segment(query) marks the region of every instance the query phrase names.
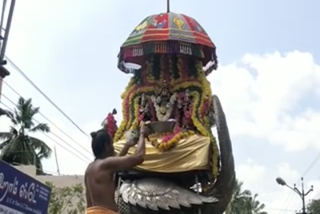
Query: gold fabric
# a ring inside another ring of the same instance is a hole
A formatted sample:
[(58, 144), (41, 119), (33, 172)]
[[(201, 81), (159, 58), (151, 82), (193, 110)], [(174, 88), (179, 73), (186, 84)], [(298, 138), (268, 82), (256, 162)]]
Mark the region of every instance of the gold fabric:
[[(210, 142), (210, 138), (202, 136), (197, 135), (193, 135), (185, 139), (180, 140), (174, 148), (168, 151), (162, 152), (153, 146), (150, 142), (146, 142), (146, 153), (145, 160), (142, 165), (141, 164), (135, 168), (148, 171), (168, 173), (182, 172), (194, 170), (209, 169), (209, 160)], [(120, 140), (114, 144), (115, 151), (119, 153), (125, 144), (125, 140)], [(135, 152), (135, 148), (131, 148), (127, 154), (132, 154)]]
[(87, 208), (85, 214), (118, 214), (118, 213), (103, 207), (98, 206), (95, 206)]

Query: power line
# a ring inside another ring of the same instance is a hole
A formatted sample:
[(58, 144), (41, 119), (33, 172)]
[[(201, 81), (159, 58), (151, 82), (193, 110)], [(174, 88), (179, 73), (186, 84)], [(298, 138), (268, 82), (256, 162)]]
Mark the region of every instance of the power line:
[(313, 199), (318, 200), (320, 199), (320, 192), (314, 196)]
[(307, 169), (302, 176), (303, 177), (311, 170), (320, 159), (320, 151), (318, 154), (311, 163)]
[(81, 132), (88, 137), (90, 136), (78, 126), (63, 110), (59, 107), (43, 92), (28, 76), (11, 60), (6, 56), (5, 56), (7, 61), (25, 78), (39, 93), (45, 97), (47, 101), (48, 101), (63, 115)]
[[(90, 162), (89, 158), (88, 158), (85, 156), (80, 152), (69, 144), (64, 140), (59, 137), (59, 136), (52, 132), (50, 133), (57, 137), (66, 144), (75, 150), (80, 154), (86, 158), (88, 159), (86, 160), (82, 157), (78, 155), (71, 150), (70, 150), (56, 140), (51, 137), (46, 133), (42, 133), (48, 138), (67, 151), (72, 154), (76, 157), (81, 160), (85, 163), (88, 164)], [(3, 105), (10, 110), (12, 111), (14, 110), (7, 105), (1, 101), (2, 106)], [(6, 97), (3, 93), (2, 96), (8, 100), (8, 101), (14, 105), (16, 104)], [(39, 125), (39, 122), (34, 119), (34, 121), (38, 123)]]
[(291, 200), (292, 195), (293, 197), (293, 193), (289, 194), (291, 193), (289, 193), (286, 199), (286, 200), (283, 205), (284, 205), (282, 209), (280, 209), (278, 214), (280, 214), (284, 211), (282, 210), (285, 210), (289, 207), (290, 203), (289, 203)]
[[(88, 160), (90, 161), (90, 159), (81, 152), (71, 145), (59, 136), (53, 132), (49, 132), (63, 142), (70, 147), (76, 151)], [(59, 143), (51, 137), (48, 135), (46, 134), (48, 133), (42, 133), (44, 134), (50, 139), (52, 140), (62, 147), (66, 149), (66, 148)], [(6, 96), (3, 93), (2, 96), (6, 99), (12, 104), (15, 106), (16, 106), (16, 104)], [(36, 123), (40, 124), (40, 122), (35, 119), (33, 119)], [(12, 109), (6, 105), (4, 105), (8, 108), (12, 111), (14, 110)], [(66, 150), (69, 151), (70, 153), (70, 150)], [(5, 104), (3, 103), (2, 103), (3, 105)], [(86, 163), (88, 163), (87, 161)]]
[[(39, 113), (40, 115), (50, 123), (61, 132), (71, 140), (75, 143), (79, 145), (84, 151), (91, 155), (91, 153), (81, 144), (75, 140), (68, 134), (64, 131), (58, 126), (50, 120), (50, 119), (40, 112)], [(15, 93), (20, 97), (24, 97), (19, 93), (11, 86), (5, 81), (3, 81), (7, 87), (8, 87)]]
[[(316, 164), (320, 159), (320, 152), (319, 152), (308, 167), (307, 168), (303, 174), (302, 175), (303, 178)], [(290, 202), (289, 198), (294, 194), (292, 193), (290, 194), (289, 192), (288, 197), (285, 203), (286, 204), (288, 205), (285, 208), (285, 209), (289, 207), (290, 203), (288, 202)], [(315, 198), (320, 196), (320, 191), (315, 197)], [(319, 180), (320, 178), (320, 176), (319, 176), (317, 180)], [(280, 212), (278, 213), (280, 214)]]
[(275, 208), (271, 208), (265, 207), (265, 210), (272, 210), (276, 211), (289, 212), (293, 212), (296, 210), (283, 209)]
[[(35, 165), (33, 165), (37, 171), (38, 170), (39, 170), (43, 172), (49, 174), (47, 173), (53, 174), (57, 174), (57, 172), (55, 172), (42, 169), (44, 168), (39, 168)], [(15, 162), (11, 163), (14, 165), (12, 166), (23, 166), (23, 164), (21, 163)], [(17, 152), (21, 152), (22, 153), (27, 151), (23, 151), (15, 150)]]

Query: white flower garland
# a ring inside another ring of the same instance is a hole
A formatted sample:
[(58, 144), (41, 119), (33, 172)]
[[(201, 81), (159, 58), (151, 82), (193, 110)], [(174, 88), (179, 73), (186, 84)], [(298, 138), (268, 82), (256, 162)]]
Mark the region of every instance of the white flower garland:
[(177, 95), (175, 92), (170, 98), (170, 100), (168, 104), (166, 105), (169, 105), (165, 115), (163, 115), (160, 111), (160, 107), (157, 102), (157, 98), (154, 96), (151, 97), (151, 99), (155, 108), (156, 112), (157, 119), (160, 121), (165, 121), (169, 120), (170, 115), (171, 116), (173, 109), (174, 104), (176, 100)]

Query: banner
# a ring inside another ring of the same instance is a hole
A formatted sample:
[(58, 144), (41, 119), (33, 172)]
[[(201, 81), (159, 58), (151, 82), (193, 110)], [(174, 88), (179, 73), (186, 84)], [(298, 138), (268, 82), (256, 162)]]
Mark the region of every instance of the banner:
[(51, 191), (51, 189), (42, 183), (31, 177), (25, 174), (13, 167), (2, 161), (0, 161), (0, 213), (7, 214), (47, 214), (48, 207)]

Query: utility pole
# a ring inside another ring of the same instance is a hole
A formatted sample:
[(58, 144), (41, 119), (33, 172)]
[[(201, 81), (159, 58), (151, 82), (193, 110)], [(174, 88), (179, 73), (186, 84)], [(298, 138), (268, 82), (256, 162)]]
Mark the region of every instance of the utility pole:
[(60, 176), (60, 171), (58, 161), (56, 148), (54, 145), (54, 151), (56, 164), (57, 170), (58, 175)]
[(16, 0), (11, 0), (11, 4), (8, 6), (9, 10), (7, 14), (6, 12), (8, 0), (2, 0), (2, 8), (0, 22), (0, 98), (1, 100), (3, 78), (4, 78), (10, 74), (9, 71), (3, 66), (7, 63), (4, 58), (10, 31), (13, 14)]
[(306, 192), (305, 193), (304, 184), (304, 180), (305, 179), (301, 178), (302, 186), (301, 192), (296, 186), (296, 184), (295, 183), (293, 188), (286, 183), (285, 180), (279, 177), (275, 179), (277, 180), (276, 181), (279, 185), (286, 186), (292, 190), (299, 195), (302, 200), (302, 213), (296, 213), (299, 214), (307, 214), (307, 211), (305, 203), (305, 198), (312, 190), (313, 192), (313, 186)]

